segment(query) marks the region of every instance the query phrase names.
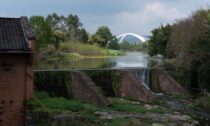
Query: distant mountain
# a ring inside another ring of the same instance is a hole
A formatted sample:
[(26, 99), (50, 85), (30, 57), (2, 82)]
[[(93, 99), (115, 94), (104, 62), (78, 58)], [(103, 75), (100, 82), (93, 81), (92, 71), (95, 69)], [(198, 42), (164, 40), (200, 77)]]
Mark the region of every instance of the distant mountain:
[(125, 42), (125, 41), (130, 43), (131, 44), (136, 44), (143, 43), (148, 40), (149, 40), (150, 37), (148, 36), (141, 36), (134, 33), (126, 33), (124, 34), (118, 35), (117, 38), (119, 42), (120, 43)]

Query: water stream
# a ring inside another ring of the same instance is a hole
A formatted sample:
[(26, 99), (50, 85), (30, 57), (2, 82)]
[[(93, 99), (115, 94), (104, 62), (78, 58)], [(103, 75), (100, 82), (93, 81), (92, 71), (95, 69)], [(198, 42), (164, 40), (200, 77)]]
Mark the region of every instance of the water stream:
[(141, 52), (127, 52), (126, 55), (109, 58), (87, 58), (79, 60), (61, 60), (63, 59), (55, 60), (51, 61), (50, 59), (44, 59), (39, 61), (36, 65), (36, 69), (39, 70), (58, 69), (91, 69), (110, 68), (126, 68), (137, 67), (142, 68), (140, 67), (147, 68), (154, 64), (162, 64), (162, 59), (161, 57), (151, 58), (148, 54)]

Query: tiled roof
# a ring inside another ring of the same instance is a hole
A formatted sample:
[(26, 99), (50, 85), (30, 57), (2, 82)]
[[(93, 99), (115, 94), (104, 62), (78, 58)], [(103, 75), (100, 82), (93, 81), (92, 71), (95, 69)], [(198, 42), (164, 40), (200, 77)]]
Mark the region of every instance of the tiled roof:
[(30, 48), (30, 43), (27, 30), (25, 24), (25, 20), (28, 20), (25, 18), (0, 18), (0, 51), (29, 51), (31, 47)]

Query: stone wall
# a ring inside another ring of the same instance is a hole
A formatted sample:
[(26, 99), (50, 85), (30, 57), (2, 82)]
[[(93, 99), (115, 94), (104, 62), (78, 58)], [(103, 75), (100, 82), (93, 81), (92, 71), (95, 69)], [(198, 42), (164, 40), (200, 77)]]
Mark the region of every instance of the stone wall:
[(75, 71), (70, 73), (72, 82), (72, 93), (73, 97), (80, 100), (84, 102), (91, 103), (93, 103), (99, 105), (105, 106), (109, 104), (102, 91), (99, 91), (99, 89), (93, 81), (84, 73), (79, 71)]
[(174, 79), (165, 71), (161, 69), (158, 69), (157, 72), (157, 80), (161, 89), (164, 93), (171, 94), (185, 95), (188, 94), (186, 90), (178, 83), (177, 83), (175, 79)]
[(136, 100), (150, 100), (154, 98), (154, 96), (151, 91), (144, 86), (138, 79), (133, 76), (133, 74), (128, 71), (125, 70), (121, 71), (123, 70), (119, 71), (121, 78), (119, 86), (120, 88), (119, 90), (121, 98), (122, 97), (131, 97)]

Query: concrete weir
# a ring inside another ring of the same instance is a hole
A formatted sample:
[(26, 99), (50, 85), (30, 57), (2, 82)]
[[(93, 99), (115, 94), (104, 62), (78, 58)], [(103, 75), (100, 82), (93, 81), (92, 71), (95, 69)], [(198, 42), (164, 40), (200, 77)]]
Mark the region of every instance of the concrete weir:
[(136, 100), (150, 100), (154, 98), (154, 96), (152, 92), (138, 79), (129, 71), (125, 70), (119, 70), (121, 71), (117, 71), (119, 72), (121, 77), (120, 84), (120, 96), (123, 97), (129, 96)]
[(70, 72), (70, 74), (72, 81), (72, 93), (73, 97), (84, 102), (91, 103), (103, 106), (107, 106), (109, 104), (106, 98), (96, 85), (91, 79), (91, 78), (84, 73), (80, 71), (73, 71), (75, 72)]
[[(166, 94), (171, 94), (184, 95), (188, 94), (185, 88), (178, 83), (163, 69), (136, 68), (137, 69), (119, 69), (109, 70), (111, 69), (105, 70), (81, 70), (67, 71), (63, 73), (58, 71), (38, 71), (34, 74), (39, 78), (41, 77), (40, 81), (35, 84), (39, 91), (50, 91), (50, 95), (62, 96), (68, 98), (72, 97), (81, 101), (84, 102), (95, 104), (102, 106), (106, 106), (110, 104), (109, 103), (106, 97), (125, 97), (130, 98), (134, 100), (140, 100), (149, 101), (155, 98), (157, 94), (161, 93)], [(60, 75), (61, 75), (64, 81), (60, 82), (55, 78)], [(64, 82), (66, 78), (68, 81), (68, 83)], [(63, 93), (58, 92), (63, 90)], [(45, 84), (49, 81), (48, 85)], [(61, 83), (60, 85), (56, 83)]]
[[(76, 72), (70, 72), (72, 81), (72, 93), (73, 97), (80, 100), (84, 102), (93, 103), (99, 105), (105, 106), (109, 104), (103, 92), (104, 91), (99, 90), (99, 89), (95, 83), (88, 75), (83, 72), (79, 71), (74, 71)], [(130, 97), (135, 100), (150, 100), (154, 98), (154, 96), (152, 92), (142, 84), (142, 82), (138, 80), (135, 76), (133, 76), (131, 72), (124, 70), (117, 70), (119, 71), (115, 71), (119, 74), (120, 78), (118, 84), (118, 89), (117, 87), (118, 96), (116, 97)]]

